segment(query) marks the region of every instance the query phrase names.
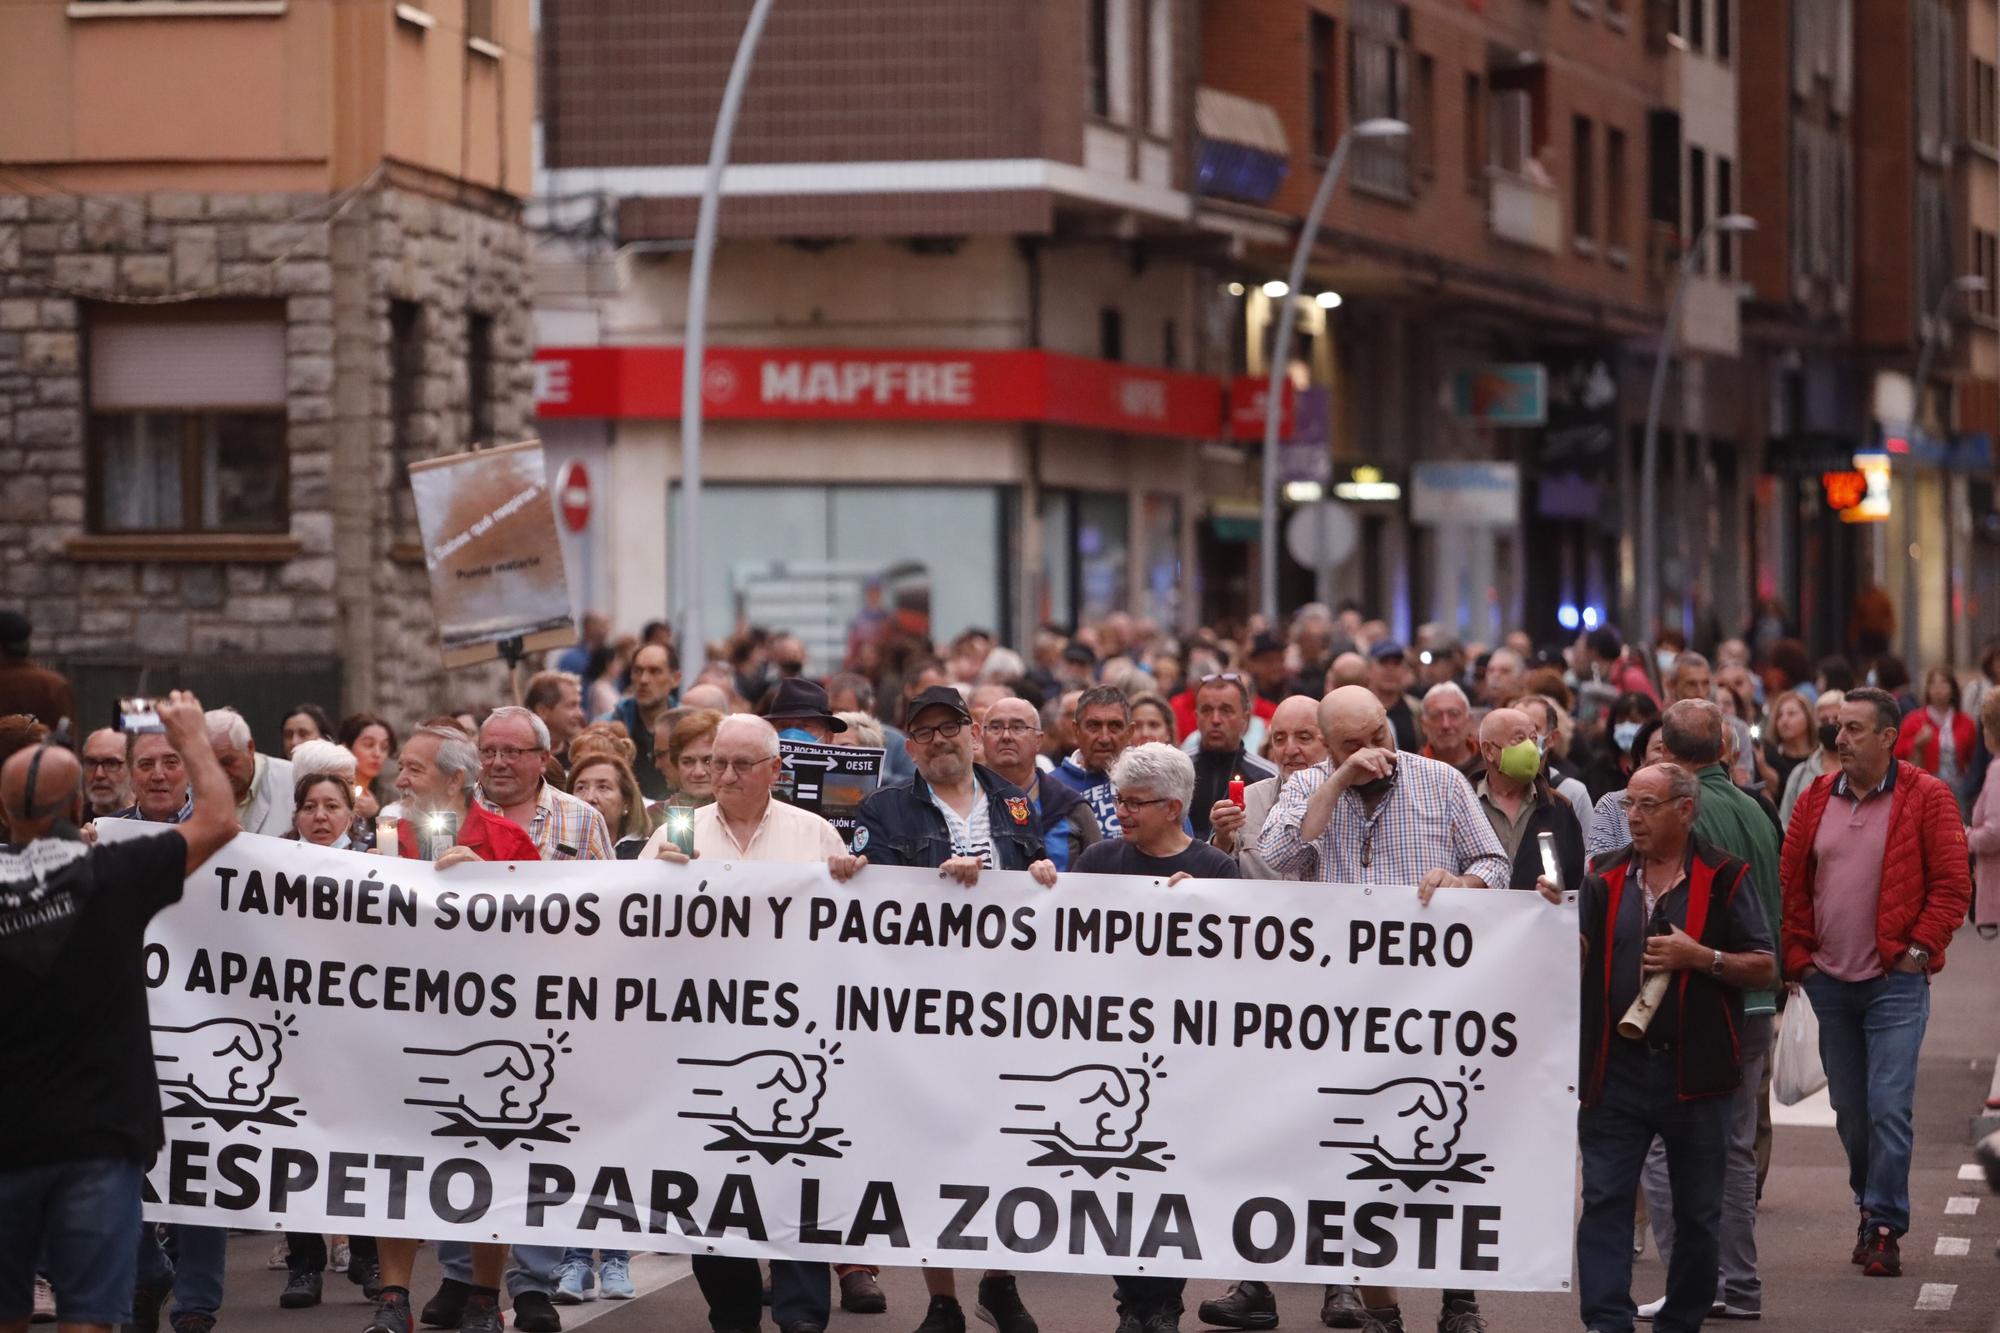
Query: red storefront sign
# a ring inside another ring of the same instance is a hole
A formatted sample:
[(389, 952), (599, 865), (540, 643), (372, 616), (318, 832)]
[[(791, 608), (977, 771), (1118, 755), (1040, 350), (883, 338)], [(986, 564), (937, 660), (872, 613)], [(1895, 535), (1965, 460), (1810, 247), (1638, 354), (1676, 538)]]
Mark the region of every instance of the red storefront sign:
[[(1221, 387), (1215, 379), (1033, 350), (774, 349), (727, 347), (707, 352), (702, 379), (704, 414), (715, 420), (785, 420), (1041, 422), (1147, 435), (1213, 439), (1221, 428)], [(543, 418), (676, 419), (680, 416), (682, 348), (667, 346), (544, 348), (537, 355), (535, 383), (537, 414)]]
[[(1229, 414), (1230, 438), (1237, 441), (1261, 441), (1264, 435), (1266, 402), (1268, 395), (1269, 379), (1264, 376), (1236, 376), (1229, 385)], [(1287, 380), (1283, 385), (1283, 398), (1280, 411), (1279, 440), (1290, 440), (1293, 428), (1293, 411), (1295, 391), (1291, 383)]]

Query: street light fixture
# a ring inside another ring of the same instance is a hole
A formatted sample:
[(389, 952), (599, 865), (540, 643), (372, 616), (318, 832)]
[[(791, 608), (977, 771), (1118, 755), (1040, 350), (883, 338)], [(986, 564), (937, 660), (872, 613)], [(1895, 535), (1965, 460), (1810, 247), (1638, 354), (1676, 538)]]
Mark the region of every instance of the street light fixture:
[(1665, 325), (1656, 355), (1642, 446), (1639, 511), (1638, 600), (1637, 635), (1649, 641), (1655, 637), (1655, 625), (1659, 612), (1658, 530), (1659, 526), (1657, 487), (1659, 425), (1663, 404), (1667, 368), (1678, 333), (1687, 283), (1711, 233), (1734, 234), (1756, 231), (1758, 223), (1745, 213), (1731, 213), (1708, 220), (1679, 261)]
[(1266, 621), (1274, 629), (1279, 619), (1278, 574), (1278, 439), (1282, 409), (1282, 392), (1296, 316), (1296, 304), (1291, 295), (1300, 291), (1305, 280), (1305, 269), (1323, 217), (1353, 141), (1399, 139), (1412, 133), (1408, 123), (1392, 118), (1375, 118), (1352, 125), (1340, 136), (1302, 226), (1283, 291), (1278, 327), (1270, 352), (1262, 454), (1259, 603)]

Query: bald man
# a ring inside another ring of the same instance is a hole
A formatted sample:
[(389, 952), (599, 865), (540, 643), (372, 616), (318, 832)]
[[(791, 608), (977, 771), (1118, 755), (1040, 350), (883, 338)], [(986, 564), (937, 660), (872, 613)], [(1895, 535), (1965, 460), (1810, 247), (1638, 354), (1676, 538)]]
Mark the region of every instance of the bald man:
[(107, 816), (133, 803), (125, 734), (111, 728), (103, 728), (93, 732), (86, 738), (82, 752), (88, 818)]
[(1535, 889), (1536, 880), (1545, 873), (1539, 850), (1539, 835), (1550, 834), (1562, 888), (1578, 889), (1586, 866), (1582, 828), (1568, 801), (1550, 786), (1536, 722), (1528, 713), (1514, 708), (1495, 708), (1480, 723), (1478, 739), (1485, 769), (1474, 789), (1480, 805), (1512, 863), (1511, 889)]
[(1489, 707), (1505, 707), (1526, 692), (1526, 669), (1524, 656), (1511, 648), (1503, 647), (1496, 650), (1489, 656), (1483, 677), (1483, 694)]
[(1327, 750), (1318, 720), (1318, 701), (1305, 694), (1291, 695), (1278, 704), (1269, 725), (1269, 756), (1278, 766), (1278, 774), (1252, 783), (1245, 788), (1242, 807), (1225, 798), (1214, 803), (1209, 813), (1211, 828), (1210, 842), (1219, 849), (1236, 856), (1242, 877), (1264, 879), (1282, 878), (1256, 853), (1256, 842), (1286, 779), (1326, 760)]
[(67, 1330), (108, 1330), (132, 1319), (143, 1172), (164, 1143), (142, 957), (146, 926), (157, 911), (181, 898), (183, 883), (235, 834), (234, 796), (210, 746), (200, 702), (177, 691), (157, 711), (194, 784), (194, 809), (185, 821), (147, 836), (91, 846), (75, 833), (84, 811), (82, 768), (70, 751), (51, 745), (20, 751), (0, 767), (0, 801), (20, 850), (0, 853), (0, 1058), (9, 1072), (8, 1094), (0, 1104), (0, 1327), (26, 1327), (38, 1253), (56, 1290), (58, 1322)]
[(1370, 676), (1370, 668), (1367, 658), (1357, 652), (1348, 651), (1336, 656), (1328, 670), (1325, 687), (1329, 694), (1340, 688), (1348, 686), (1361, 686), (1367, 684)]

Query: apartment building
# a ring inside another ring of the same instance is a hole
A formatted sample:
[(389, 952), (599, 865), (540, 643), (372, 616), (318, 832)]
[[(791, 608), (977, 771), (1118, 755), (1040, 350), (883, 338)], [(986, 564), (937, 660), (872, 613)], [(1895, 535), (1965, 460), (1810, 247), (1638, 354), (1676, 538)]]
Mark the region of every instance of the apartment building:
[(240, 704), (263, 739), (299, 698), (415, 720), (453, 697), (440, 658), (404, 468), (415, 459), (520, 437), (532, 427), (528, 257), (519, 204), (528, 187), (534, 70), (526, 7), (483, 0), (210, 0), (190, 5), (93, 0), (23, 0), (0, 8), (0, 559), (7, 598), (36, 622), (38, 650), (78, 681), (83, 724), (107, 724), (117, 696), (184, 686)]

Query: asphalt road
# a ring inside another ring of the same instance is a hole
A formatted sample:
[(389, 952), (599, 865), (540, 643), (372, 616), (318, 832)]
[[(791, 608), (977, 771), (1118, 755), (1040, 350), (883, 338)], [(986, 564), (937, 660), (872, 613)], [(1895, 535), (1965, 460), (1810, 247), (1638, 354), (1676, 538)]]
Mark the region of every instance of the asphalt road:
[[(1937, 980), (1918, 1084), (1912, 1230), (1903, 1242), (1904, 1274), (1900, 1279), (1867, 1279), (1848, 1262), (1855, 1216), (1845, 1185), (1846, 1170), (1828, 1115), (1812, 1101), (1783, 1114), (1757, 1233), (1766, 1298), (1761, 1327), (1793, 1333), (2000, 1333), (2000, 1202), (1969, 1169), (1968, 1121), (1987, 1093), (2000, 1040), (2000, 944), (1981, 941), (1968, 930), (1953, 944), (1947, 971)], [(330, 1274), (325, 1304), (307, 1311), (282, 1311), (275, 1304), (284, 1276), (264, 1268), (273, 1239), (245, 1234), (232, 1239), (220, 1333), (357, 1333), (369, 1315), (358, 1289)], [(597, 1302), (563, 1310), (567, 1330), (594, 1324), (593, 1333), (702, 1333), (706, 1313), (683, 1256), (649, 1255), (634, 1258), (639, 1299), (621, 1303)], [(1109, 1333), (1115, 1323), (1108, 1278), (1027, 1273), (1020, 1278), (1022, 1296), (1046, 1333)], [(1488, 1295), (1482, 1302), (1496, 1333), (1539, 1333), (1580, 1328), (1572, 1293)], [(908, 1333), (922, 1320), (926, 1299), (918, 1272), (892, 1269), (882, 1275), (891, 1306), (883, 1316), (833, 1315), (836, 1333)], [(1318, 1288), (1280, 1286), (1281, 1327), (1317, 1329)], [(1405, 1291), (1404, 1307), (1410, 1333), (1430, 1329), (1438, 1306), (1436, 1293)], [(1650, 1248), (1635, 1268), (1635, 1297), (1643, 1302), (1662, 1293), (1662, 1271)], [(1198, 1328), (1193, 1307), (1225, 1284), (1190, 1282), (1184, 1330)], [(414, 1298), (420, 1303), (435, 1286), (436, 1269), (427, 1247), (420, 1260)], [(967, 1275), (960, 1289), (969, 1311), (975, 1277)], [(1571, 1246), (1571, 1235), (1549, 1237), (1551, 1245)]]

